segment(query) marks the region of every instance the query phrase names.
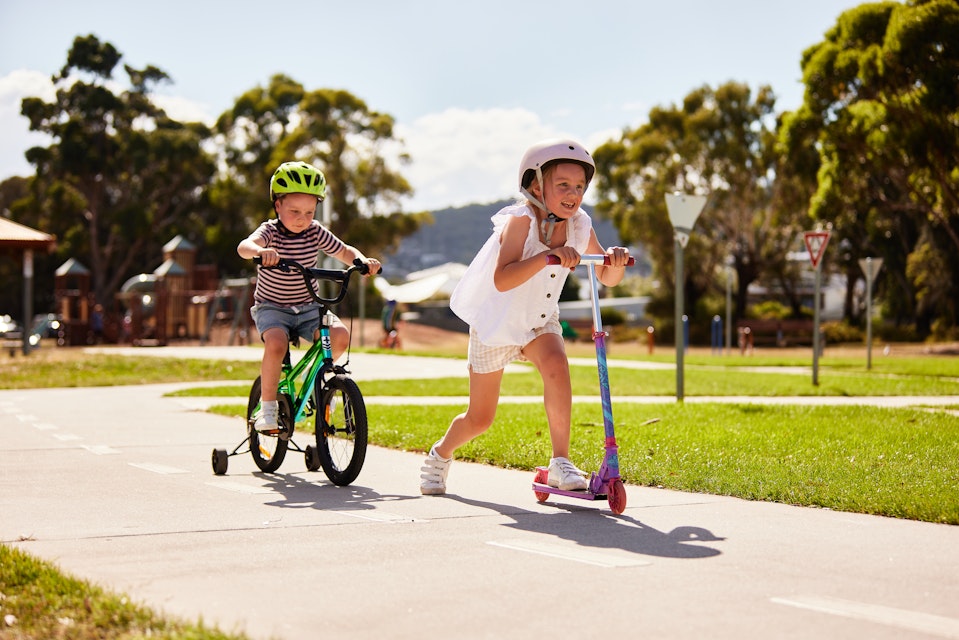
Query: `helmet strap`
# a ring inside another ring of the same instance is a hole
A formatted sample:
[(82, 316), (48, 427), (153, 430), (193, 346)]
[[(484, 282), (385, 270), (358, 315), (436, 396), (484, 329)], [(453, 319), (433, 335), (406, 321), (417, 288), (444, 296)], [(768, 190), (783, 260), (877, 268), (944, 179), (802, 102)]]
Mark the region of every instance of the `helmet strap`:
[(564, 219), (551, 212), (548, 212), (547, 217), (540, 222), (540, 231), (546, 241), (543, 243), (549, 245), (555, 226), (557, 222), (565, 222)]

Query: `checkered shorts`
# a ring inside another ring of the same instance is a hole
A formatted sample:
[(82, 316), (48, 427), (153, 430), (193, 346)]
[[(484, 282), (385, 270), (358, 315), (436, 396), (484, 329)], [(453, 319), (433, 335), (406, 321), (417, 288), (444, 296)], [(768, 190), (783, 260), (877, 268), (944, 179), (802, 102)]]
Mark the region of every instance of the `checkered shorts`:
[[(482, 374), (491, 373), (502, 370), (511, 362), (516, 361), (524, 362), (528, 359), (521, 353), (525, 345), (489, 346), (481, 343), (473, 329), (471, 327), (468, 349), (468, 362), (473, 372)], [(534, 338), (549, 333), (562, 335), (562, 329), (559, 319), (558, 314), (554, 314), (543, 326), (533, 330)]]

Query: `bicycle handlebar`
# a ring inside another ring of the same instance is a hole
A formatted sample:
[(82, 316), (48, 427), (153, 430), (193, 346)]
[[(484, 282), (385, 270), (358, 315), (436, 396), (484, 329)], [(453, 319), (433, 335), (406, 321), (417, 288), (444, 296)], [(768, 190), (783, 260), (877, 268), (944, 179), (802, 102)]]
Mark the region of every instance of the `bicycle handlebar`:
[[(586, 264), (603, 265), (609, 266), (609, 255), (605, 254), (585, 254), (580, 256), (580, 265)], [(547, 255), (547, 263), (551, 265), (557, 265), (561, 264), (559, 257), (552, 255)], [(633, 266), (635, 263), (635, 258), (631, 257), (627, 261), (627, 266)]]
[[(369, 274), (369, 266), (359, 259), (354, 260), (354, 264), (345, 270), (333, 269), (308, 268), (295, 261), (281, 258), (276, 265), (262, 266), (262, 258), (254, 257), (253, 262), (265, 269), (279, 269), (285, 272), (292, 270), (299, 271), (303, 276), (305, 285), (311, 296), (317, 303), (325, 305), (334, 305), (340, 303), (347, 293), (350, 279), (354, 272), (358, 272), (362, 275)], [(322, 280), (339, 283), (340, 287), (339, 293), (333, 298), (324, 298), (319, 296), (312, 285), (312, 280)]]

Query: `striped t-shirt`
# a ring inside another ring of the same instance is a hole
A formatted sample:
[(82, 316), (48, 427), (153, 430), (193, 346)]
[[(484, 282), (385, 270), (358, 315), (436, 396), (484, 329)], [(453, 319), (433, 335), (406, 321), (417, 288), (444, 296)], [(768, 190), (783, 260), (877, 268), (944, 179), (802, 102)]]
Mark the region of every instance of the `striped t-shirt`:
[[(344, 243), (315, 219), (305, 231), (295, 235), (282, 232), (276, 219), (265, 221), (251, 234), (250, 238), (263, 246), (275, 249), (281, 258), (295, 261), (308, 268), (316, 267), (318, 255), (320, 251), (328, 255), (335, 255), (344, 247)], [(285, 272), (275, 268), (258, 268), (254, 297), (256, 302), (267, 302), (284, 306), (295, 306), (315, 302), (306, 289), (302, 274), (293, 270)], [(313, 287), (317, 286), (314, 280)]]

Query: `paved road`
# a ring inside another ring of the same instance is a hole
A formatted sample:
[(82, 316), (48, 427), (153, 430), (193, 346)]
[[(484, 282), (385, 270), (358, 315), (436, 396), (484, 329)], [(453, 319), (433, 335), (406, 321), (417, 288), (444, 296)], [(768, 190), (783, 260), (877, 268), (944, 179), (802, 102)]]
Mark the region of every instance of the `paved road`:
[[(196, 410), (187, 399), (164, 398), (164, 392), (190, 384), (121, 388), (0, 391), (0, 540), (57, 563), (65, 570), (169, 613), (247, 632), (256, 639), (380, 638), (527, 638), (559, 633), (565, 637), (740, 638), (959, 638), (959, 528), (631, 486), (625, 513), (614, 517), (605, 503), (567, 499), (538, 504), (532, 497), (530, 473), (456, 462), (446, 498), (418, 495), (419, 455), (373, 448), (358, 482), (347, 488), (332, 487), (321, 473), (308, 473), (295, 455), (274, 475), (260, 474), (247, 456), (232, 458), (227, 476), (213, 476), (208, 459), (212, 448), (233, 445), (242, 438), (242, 423)], [(463, 363), (356, 360), (354, 368), (359, 379), (412, 366), (424, 373)]]

